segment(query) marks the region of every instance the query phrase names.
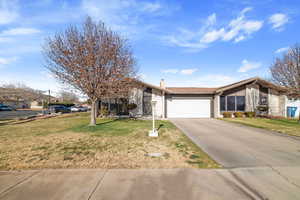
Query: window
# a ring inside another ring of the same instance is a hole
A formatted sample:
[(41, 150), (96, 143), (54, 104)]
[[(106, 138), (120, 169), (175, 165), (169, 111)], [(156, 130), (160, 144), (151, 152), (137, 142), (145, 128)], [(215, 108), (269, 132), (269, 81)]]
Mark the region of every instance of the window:
[(221, 96), (220, 99), (220, 110), (222, 111), (226, 111), (226, 97), (225, 96)]
[(245, 111), (245, 96), (221, 96), (220, 99), (220, 110), (223, 111)]
[(227, 96), (227, 111), (235, 111), (235, 96)]
[(245, 96), (236, 96), (236, 110), (239, 111), (245, 111)]

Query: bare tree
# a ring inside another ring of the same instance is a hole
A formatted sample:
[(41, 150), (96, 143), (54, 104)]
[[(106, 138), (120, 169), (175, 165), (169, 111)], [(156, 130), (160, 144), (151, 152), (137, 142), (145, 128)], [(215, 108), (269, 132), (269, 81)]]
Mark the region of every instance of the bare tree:
[(70, 85), (79, 90), (88, 96), (92, 103), (91, 118), (90, 125), (96, 125), (95, 109), (97, 103), (100, 98), (110, 97), (117, 92), (120, 87), (126, 87), (131, 84), (121, 84), (133, 79), (130, 78), (135, 77), (135, 61), (133, 57), (131, 49), (127, 41), (122, 38), (116, 33), (107, 28), (102, 22), (94, 23), (89, 16), (81, 28), (74, 26), (69, 26), (63, 33), (58, 33), (53, 37), (47, 39), (43, 52), (46, 60), (46, 66), (55, 76), (59, 80)]
[(12, 101), (10, 100), (17, 101), (22, 100), (27, 101), (40, 100), (45, 99), (46, 95), (42, 94), (45, 93), (42, 91), (33, 89), (23, 84), (5, 84), (1, 86), (0, 87), (0, 102), (7, 101)]
[(61, 101), (66, 102), (70, 102), (75, 103), (73, 102), (78, 102), (79, 100), (78, 96), (74, 93), (70, 91), (62, 90), (59, 93), (59, 97)]
[(274, 63), (270, 68), (272, 79), (276, 84), (286, 87), (288, 90), (288, 95), (291, 95), (300, 97), (300, 46), (298, 45), (293, 46), (295, 47), (291, 47), (284, 56), (280, 58), (276, 58), (275, 62)]

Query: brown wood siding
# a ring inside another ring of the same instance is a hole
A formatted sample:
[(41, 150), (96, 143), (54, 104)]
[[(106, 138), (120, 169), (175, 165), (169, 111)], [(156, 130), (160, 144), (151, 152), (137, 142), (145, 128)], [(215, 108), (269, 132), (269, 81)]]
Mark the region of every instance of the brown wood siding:
[(221, 96), (246, 96), (246, 88), (245, 86), (242, 86), (228, 90), (224, 92), (223, 93)]

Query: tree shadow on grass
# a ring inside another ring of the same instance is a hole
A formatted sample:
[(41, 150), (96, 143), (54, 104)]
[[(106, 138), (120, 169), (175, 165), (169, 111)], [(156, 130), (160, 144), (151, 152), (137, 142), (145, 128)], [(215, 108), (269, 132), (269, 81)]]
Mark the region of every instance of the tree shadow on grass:
[(157, 129), (158, 132), (164, 125), (165, 124), (160, 124), (158, 128)]
[(110, 120), (98, 123), (96, 123), (96, 127), (97, 126), (108, 124), (113, 123), (117, 121), (121, 121), (123, 119), (112, 119)]

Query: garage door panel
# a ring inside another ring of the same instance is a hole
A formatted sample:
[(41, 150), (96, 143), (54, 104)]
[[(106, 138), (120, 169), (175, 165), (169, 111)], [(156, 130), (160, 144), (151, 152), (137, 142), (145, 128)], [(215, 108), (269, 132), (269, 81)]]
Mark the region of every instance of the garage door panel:
[(172, 118), (208, 118), (210, 117), (211, 109), (211, 103), (210, 99), (194, 99), (182, 98), (180, 99), (168, 99), (167, 102), (167, 117)]

